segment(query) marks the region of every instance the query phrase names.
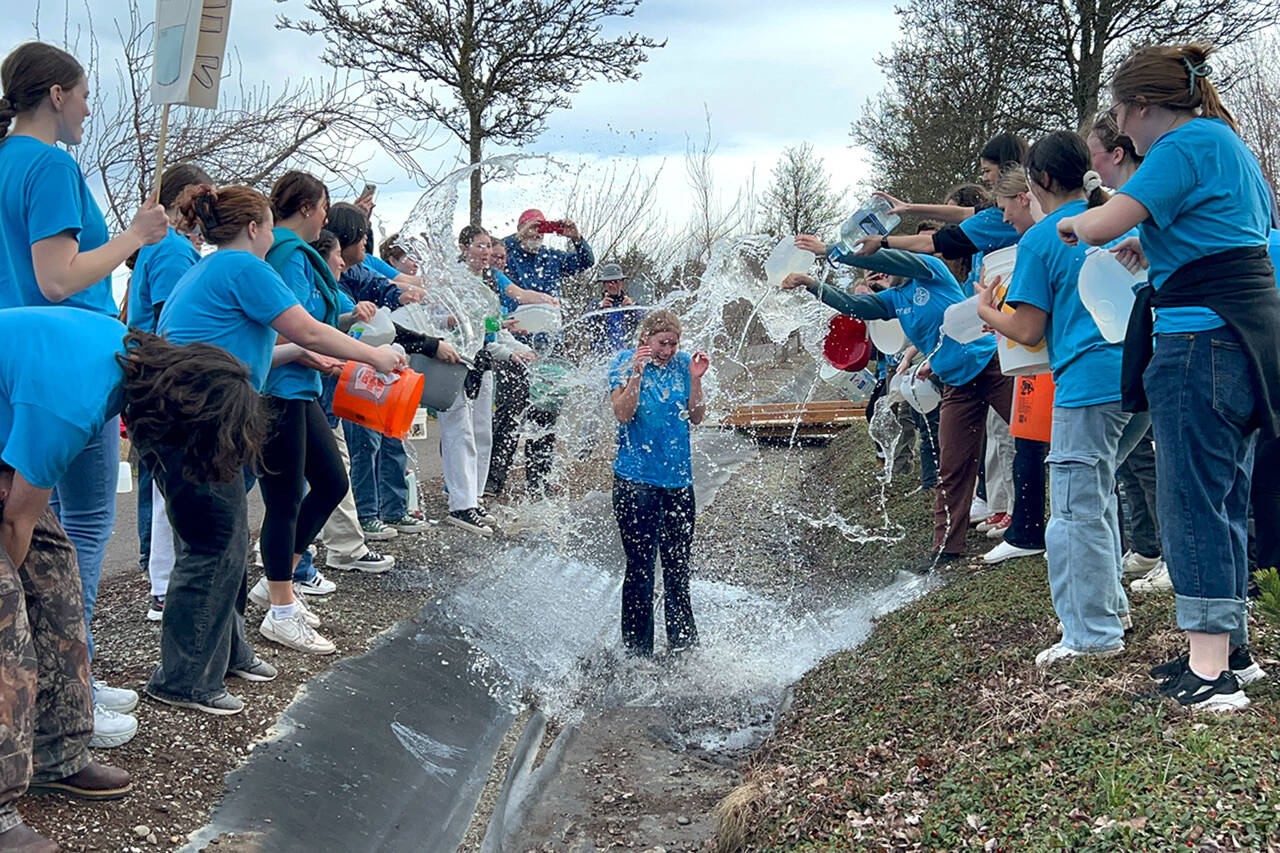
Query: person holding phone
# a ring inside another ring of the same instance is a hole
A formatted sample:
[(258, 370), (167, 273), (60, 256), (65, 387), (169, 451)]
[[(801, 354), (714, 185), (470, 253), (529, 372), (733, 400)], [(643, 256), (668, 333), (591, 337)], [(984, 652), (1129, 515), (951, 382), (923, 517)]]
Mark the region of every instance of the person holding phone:
[(596, 279), (601, 288), (601, 295), (589, 319), (592, 351), (598, 354), (611, 354), (625, 348), (628, 342), (635, 339), (643, 310), (617, 310), (635, 307), (635, 302), (626, 292), (627, 279), (620, 265), (616, 263), (602, 264)]

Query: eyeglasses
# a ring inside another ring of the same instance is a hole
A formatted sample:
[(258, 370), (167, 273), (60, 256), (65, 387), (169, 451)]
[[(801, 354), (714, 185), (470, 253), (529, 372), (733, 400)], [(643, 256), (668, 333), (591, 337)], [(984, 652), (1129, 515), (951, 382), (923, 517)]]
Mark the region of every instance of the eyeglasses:
[(1108, 109), (1106, 114), (1111, 121), (1112, 122), (1118, 125), (1118, 111), (1127, 104), (1124, 102), (1117, 102)]

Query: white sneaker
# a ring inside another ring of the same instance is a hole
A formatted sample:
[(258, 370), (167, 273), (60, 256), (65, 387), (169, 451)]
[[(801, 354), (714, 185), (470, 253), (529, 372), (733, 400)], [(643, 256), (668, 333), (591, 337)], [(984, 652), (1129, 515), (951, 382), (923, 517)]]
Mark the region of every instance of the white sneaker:
[(93, 701), (107, 710), (122, 714), (130, 713), (137, 705), (139, 700), (138, 692), (129, 689), (111, 687), (104, 682), (97, 679), (92, 679)]
[(1036, 656), (1035, 663), (1037, 667), (1044, 668), (1060, 662), (1067, 661), (1080, 657), (1091, 657), (1106, 658), (1116, 656), (1124, 650), (1123, 642), (1118, 648), (1099, 652), (1083, 652), (1069, 647), (1060, 642), (1042, 651)]
[(1130, 590), (1136, 593), (1147, 593), (1173, 591), (1173, 585), (1169, 573), (1167, 564), (1161, 559), (1153, 568), (1140, 578), (1134, 579), (1130, 584)]
[(1158, 566), (1161, 562), (1161, 557), (1146, 557), (1130, 549), (1122, 556), (1122, 567), (1124, 575), (1145, 575)]
[(974, 525), (989, 518), (994, 514), (989, 507), (987, 503), (983, 498), (975, 496), (971, 504), (970, 511), (970, 524)]
[(133, 716), (109, 710), (100, 703), (94, 703), (94, 730), (88, 745), (95, 749), (105, 749), (118, 747), (126, 743), (134, 737), (138, 728), (137, 720)]
[[(308, 608), (300, 584), (294, 582), (294, 601), (310, 627), (318, 628), (321, 622), (320, 617)], [(266, 578), (262, 577), (249, 592), (248, 597), (253, 603), (269, 611), (271, 604), (269, 596), (269, 586)]]
[(997, 564), (1006, 560), (1037, 555), (1043, 553), (1045, 549), (1027, 549), (1012, 545), (1005, 541), (1001, 542), (983, 556), (983, 561), (988, 564)]
[(313, 596), (321, 596), (328, 595), (336, 591), (337, 587), (335, 583), (325, 578), (321, 572), (317, 571), (309, 581), (294, 582), (295, 591), (300, 590), (303, 594)]
[(289, 617), (277, 620), (268, 609), (260, 628), (261, 634), (268, 639), (295, 650), (322, 655), (333, 654), (337, 648), (331, 641), (319, 634), (308, 624), (300, 611)]

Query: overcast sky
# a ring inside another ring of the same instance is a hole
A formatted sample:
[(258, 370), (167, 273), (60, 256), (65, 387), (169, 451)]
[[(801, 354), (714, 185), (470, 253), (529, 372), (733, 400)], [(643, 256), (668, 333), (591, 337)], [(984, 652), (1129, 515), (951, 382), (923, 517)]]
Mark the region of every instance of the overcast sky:
[[(865, 154), (852, 147), (848, 124), (883, 83), (873, 57), (888, 49), (898, 30), (891, 3), (880, 0), (796, 0), (789, 4), (751, 0), (645, 0), (634, 17), (621, 25), (667, 42), (667, 47), (652, 52), (637, 82), (588, 84), (573, 99), (573, 109), (553, 113), (543, 136), (527, 150), (569, 160), (640, 162), (650, 174), (662, 164), (660, 202), (673, 225), (687, 220), (688, 197), (683, 159), (688, 138), (701, 139), (709, 111), (716, 145), (715, 169), (718, 184), (729, 194), (753, 175), (761, 188), (782, 148), (807, 140), (814, 145), (839, 188), (855, 184), (866, 175)], [(245, 83), (324, 75), (327, 69), (318, 59), (322, 40), (273, 29), (275, 15), (305, 16), (302, 0), (234, 0), (228, 49), (239, 55)], [(378, 214), (385, 226), (397, 228), (422, 190), (386, 159), (377, 159), (364, 177), (380, 185)], [(104, 65), (120, 53), (113, 19), (127, 17), (127, 5), (119, 0), (88, 0)], [(61, 40), (64, 16), (77, 25), (90, 20), (84, 0), (44, 1), (40, 28), (47, 39)], [(6, 15), (0, 23), (0, 41), (6, 51), (36, 34), (32, 21)], [(443, 174), (456, 165), (459, 149), (451, 144), (418, 157), (430, 173)], [(503, 200), (485, 214), (491, 225), (505, 227), (518, 212)], [(154, 17), (154, 5), (143, 3), (143, 16)]]

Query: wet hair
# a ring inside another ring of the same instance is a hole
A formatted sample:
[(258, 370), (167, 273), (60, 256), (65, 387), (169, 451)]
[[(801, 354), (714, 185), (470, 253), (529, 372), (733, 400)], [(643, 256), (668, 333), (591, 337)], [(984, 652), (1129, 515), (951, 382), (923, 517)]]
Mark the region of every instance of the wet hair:
[(309, 243), (323, 259), (327, 260), (329, 255), (335, 247), (341, 248), (340, 242), (335, 234), (331, 231), (327, 229), (322, 229), (316, 240)]
[(664, 332), (670, 332), (675, 334), (679, 337), (682, 333), (682, 328), (679, 318), (674, 312), (667, 309), (659, 309), (646, 314), (641, 322), (639, 330), (639, 338), (642, 342), (652, 335)]
[(488, 231), (480, 226), (470, 224), (463, 227), (459, 233), (458, 240), (460, 248), (469, 248), (472, 242), (480, 235), (489, 235)]
[(980, 159), (997, 164), (1002, 170), (1011, 164), (1020, 164), (1024, 162), (1028, 151), (1028, 144), (1019, 136), (1008, 131), (994, 136), (985, 143), (979, 154)]
[(385, 238), (379, 246), (378, 252), (381, 259), (389, 263), (393, 263), (407, 255), (406, 250), (398, 244), (400, 235), (398, 232)]
[(1021, 193), (1030, 192), (1025, 168), (1019, 164), (1004, 170), (993, 188), (993, 196), (997, 198), (1012, 198)]
[(277, 220), (283, 220), (309, 207), (313, 209), (319, 205), (321, 201), (328, 201), (329, 195), (326, 185), (313, 175), (297, 170), (291, 170), (282, 175), (273, 185), (270, 195), (270, 201), (273, 213)]
[[(1078, 134), (1070, 131), (1055, 131), (1037, 141), (1029, 151), (1026, 163), (1027, 178), (1045, 190), (1057, 192), (1068, 192), (1084, 189), (1085, 175), (1091, 171), (1091, 158), (1087, 147)], [(1102, 205), (1109, 197), (1100, 185), (1086, 191), (1090, 208)], [(1097, 179), (1097, 172), (1092, 172), (1092, 176)]]
[(1100, 112), (1087, 132), (1096, 137), (1103, 148), (1110, 152), (1118, 148), (1124, 149), (1126, 158), (1137, 164), (1142, 163), (1143, 157), (1137, 153), (1132, 139), (1120, 131), (1113, 118), (1106, 112)]
[(15, 116), (36, 109), (55, 85), (68, 89), (73, 88), (86, 76), (82, 65), (69, 53), (52, 45), (32, 40), (20, 45), (8, 54), (0, 65), (0, 143), (8, 133), (10, 123)]
[(174, 344), (154, 334), (133, 330), (124, 339), (125, 350), (116, 357), (124, 373), (124, 415), (131, 437), (139, 448), (174, 447), (182, 449), (183, 476), (190, 480), (227, 482), (246, 466), (259, 470), (268, 431), (268, 413), (245, 365), (221, 347), (203, 343)]
[(182, 163), (171, 166), (165, 170), (161, 177), (159, 203), (167, 209), (172, 207), (181, 193), (188, 186), (204, 184), (212, 185), (214, 181), (204, 170), (194, 164)]
[(355, 205), (345, 202), (341, 202), (330, 206), (326, 227), (338, 239), (340, 247), (344, 250), (357, 243), (365, 241), (369, 232), (369, 221), (367, 215)]
[(945, 201), (954, 201), (959, 207), (971, 207), (976, 210), (980, 210), (990, 206), (992, 202), (991, 196), (987, 189), (976, 183), (966, 182), (955, 185), (948, 190), (945, 197)]
[(1223, 104), (1216, 88), (1209, 78), (1211, 70), (1206, 61), (1217, 49), (1211, 44), (1195, 42), (1177, 45), (1153, 46), (1138, 49), (1121, 62), (1112, 77), (1111, 90), (1113, 103), (1163, 107), (1171, 110), (1196, 111), (1202, 116), (1221, 119), (1238, 133), (1238, 126), (1234, 117)]
[(216, 189), (208, 184), (190, 185), (179, 194), (176, 203), (181, 218), (179, 223), (183, 230), (193, 231), (198, 227), (203, 238), (214, 245), (222, 246), (236, 239), (251, 222), (265, 226), (271, 219), (271, 206), (266, 197), (249, 187), (233, 186)]

